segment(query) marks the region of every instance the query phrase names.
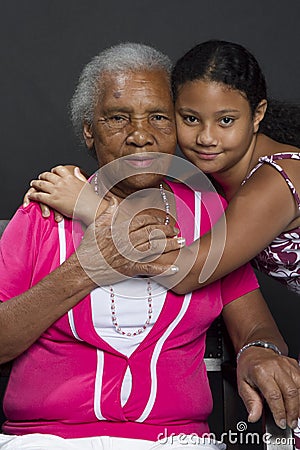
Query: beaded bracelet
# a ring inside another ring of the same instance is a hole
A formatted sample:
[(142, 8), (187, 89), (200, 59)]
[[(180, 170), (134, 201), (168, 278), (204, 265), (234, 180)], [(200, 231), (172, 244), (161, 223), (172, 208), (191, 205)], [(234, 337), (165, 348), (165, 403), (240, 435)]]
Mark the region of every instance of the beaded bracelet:
[(279, 355), (281, 355), (282, 354), (279, 348), (274, 344), (273, 343), (260, 340), (256, 340), (245, 345), (240, 349), (237, 355), (236, 359), (237, 363), (241, 355), (244, 351), (250, 347), (254, 346), (256, 347), (260, 347), (273, 350), (275, 352)]

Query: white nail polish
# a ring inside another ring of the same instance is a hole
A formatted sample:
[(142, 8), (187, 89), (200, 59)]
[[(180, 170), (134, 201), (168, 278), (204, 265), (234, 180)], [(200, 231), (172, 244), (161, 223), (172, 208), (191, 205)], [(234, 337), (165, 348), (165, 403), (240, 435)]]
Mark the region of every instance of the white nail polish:
[(177, 241), (179, 245), (181, 248), (185, 246), (186, 241), (185, 238), (181, 237), (180, 237), (176, 239), (178, 240)]

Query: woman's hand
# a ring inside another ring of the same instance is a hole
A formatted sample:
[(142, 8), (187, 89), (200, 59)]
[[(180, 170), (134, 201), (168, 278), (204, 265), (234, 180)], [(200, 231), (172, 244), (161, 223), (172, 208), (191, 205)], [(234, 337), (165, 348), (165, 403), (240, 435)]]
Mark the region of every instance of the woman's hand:
[(118, 201), (112, 196), (109, 206), (86, 230), (83, 238), (76, 252), (79, 262), (89, 277), (97, 285), (107, 284), (111, 284), (132, 276), (141, 275), (153, 276), (160, 275), (166, 276), (175, 274), (178, 270), (177, 266), (172, 264), (162, 264), (156, 262), (156, 257), (164, 251), (180, 250), (185, 242), (181, 238), (177, 238), (177, 229), (170, 225), (165, 225), (163, 220), (147, 214), (136, 215), (132, 220), (118, 220)]
[[(51, 207), (54, 211), (56, 221), (61, 221), (64, 216), (70, 217), (80, 220), (87, 226), (93, 224), (92, 229), (95, 231), (87, 231), (83, 242), (89, 241), (88, 250), (83, 253), (88, 256), (83, 265), (88, 267), (91, 261), (99, 259), (99, 267), (106, 267), (106, 274), (113, 268), (127, 276), (146, 275), (175, 274), (177, 270), (176, 263), (178, 252), (185, 244), (185, 239), (177, 237), (178, 229), (164, 225), (164, 219), (147, 214), (134, 214), (126, 205), (118, 209), (120, 199), (118, 199), (109, 193), (102, 199), (96, 194), (77, 166), (57, 166), (49, 172), (45, 172), (39, 175), (38, 179), (31, 182), (31, 187), (24, 197), (24, 207), (31, 201), (39, 202), (44, 217), (49, 217)], [(98, 242), (94, 250), (95, 254), (91, 254), (92, 242)], [(113, 214), (118, 217), (113, 226)], [(90, 271), (99, 273), (96, 267)], [(101, 256), (95, 257), (100, 250)], [(116, 280), (121, 276), (119, 272)], [(104, 280), (101, 274), (100, 279)], [(100, 217), (104, 213), (104, 217)]]
[(261, 416), (263, 407), (263, 403), (261, 395), (265, 398), (273, 414), (276, 423), (279, 427), (284, 429), (287, 425), (294, 429), (297, 425), (297, 419), (300, 415), (300, 369), (296, 360), (290, 358), (285, 356), (279, 356), (271, 350), (254, 347), (249, 348), (240, 356), (237, 368), (237, 376), (239, 393), (243, 400), (249, 414), (248, 418), (249, 422), (256, 422)]

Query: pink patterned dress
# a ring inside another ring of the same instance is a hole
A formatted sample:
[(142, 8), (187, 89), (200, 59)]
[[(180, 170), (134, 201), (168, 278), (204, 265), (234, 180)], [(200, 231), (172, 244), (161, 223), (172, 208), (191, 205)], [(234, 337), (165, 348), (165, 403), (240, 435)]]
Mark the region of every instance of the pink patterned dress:
[[(271, 244), (258, 254), (253, 261), (253, 265), (259, 270), (267, 274), (285, 285), (289, 289), (300, 295), (300, 227), (284, 232), (275, 238)], [(280, 173), (285, 180), (300, 211), (300, 198), (293, 184), (286, 173), (276, 161), (287, 159), (292, 159), (300, 161), (300, 153), (291, 152), (289, 153), (277, 153), (273, 155), (259, 158), (259, 162), (252, 170), (244, 181), (243, 184), (247, 181), (254, 172), (265, 163), (270, 165)]]

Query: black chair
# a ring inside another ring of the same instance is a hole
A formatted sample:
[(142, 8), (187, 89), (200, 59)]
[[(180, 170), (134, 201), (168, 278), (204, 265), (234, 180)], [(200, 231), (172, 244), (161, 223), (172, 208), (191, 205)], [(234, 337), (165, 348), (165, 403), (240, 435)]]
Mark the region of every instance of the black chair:
[[(215, 407), (210, 420), (210, 426), (212, 431), (219, 440), (224, 432), (227, 438), (224, 438), (228, 450), (252, 449), (279, 450), (293, 450), (293, 441), (291, 429), (282, 430), (275, 425), (271, 412), (266, 405), (263, 420), (254, 428), (242, 428), (248, 426), (246, 422), (246, 413), (245, 408), (237, 393), (235, 371), (234, 365), (230, 362), (233, 358), (232, 348), (220, 317), (209, 328), (207, 335), (206, 344), (205, 362), (213, 394)], [(2, 408), (3, 398), (9, 377), (10, 363), (0, 365), (0, 425), (5, 421), (5, 416)], [(0, 238), (9, 221), (7, 220), (0, 220)], [(221, 400), (222, 408), (218, 408)], [(263, 434), (266, 442), (263, 442)], [(269, 438), (266, 437), (268, 432)]]
[(7, 225), (9, 221), (9, 220), (0, 219), (0, 237), (2, 236), (3, 232)]

